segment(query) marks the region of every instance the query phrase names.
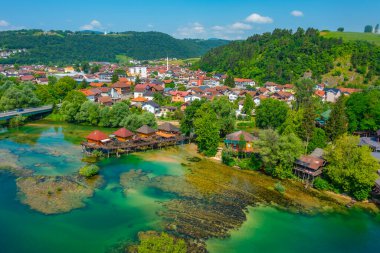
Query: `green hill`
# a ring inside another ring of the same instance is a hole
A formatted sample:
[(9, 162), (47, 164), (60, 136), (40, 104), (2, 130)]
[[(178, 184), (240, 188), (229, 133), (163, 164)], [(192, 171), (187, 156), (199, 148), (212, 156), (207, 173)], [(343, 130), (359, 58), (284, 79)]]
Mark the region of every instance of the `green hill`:
[(0, 63), (39, 64), (70, 64), (85, 61), (104, 61), (115, 62), (117, 55), (123, 55), (140, 60), (145, 60), (163, 58), (167, 56), (174, 58), (186, 58), (199, 57), (211, 49), (229, 43), (229, 41), (223, 40), (176, 39), (166, 34), (158, 32), (133, 32), (111, 33), (106, 35), (93, 32), (52, 31), (46, 32), (40, 30), (21, 30), (17, 31), (6, 31), (0, 32), (0, 49), (27, 49), (26, 53), (16, 54), (7, 59), (0, 59)]
[(272, 33), (265, 33), (261, 35), (254, 35), (243, 41), (236, 41), (229, 44), (213, 49), (202, 57), (198, 64), (201, 69), (211, 72), (227, 72), (231, 75), (246, 78), (251, 78), (260, 83), (271, 81), (284, 84), (294, 82), (303, 77), (305, 73), (311, 72), (313, 78), (320, 82), (327, 81), (329, 85), (333, 86), (338, 85), (351, 85), (353, 86), (370, 83), (379, 83), (380, 69), (380, 47), (365, 41), (346, 42), (339, 39), (331, 38), (320, 36), (319, 31), (311, 28), (305, 31), (300, 27), (295, 33), (290, 30), (275, 29)]
[(337, 39), (341, 38), (345, 41), (365, 41), (376, 44), (376, 45), (380, 46), (380, 34), (367, 33), (351, 32), (338, 32), (324, 31), (319, 34), (324, 37), (329, 38), (333, 38)]

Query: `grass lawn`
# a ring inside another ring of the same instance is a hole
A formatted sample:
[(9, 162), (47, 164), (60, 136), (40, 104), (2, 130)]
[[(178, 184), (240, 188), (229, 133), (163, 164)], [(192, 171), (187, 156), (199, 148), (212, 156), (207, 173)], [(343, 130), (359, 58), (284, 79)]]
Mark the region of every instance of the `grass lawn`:
[(374, 43), (379, 46), (380, 46), (380, 34), (367, 33), (353, 32), (335, 32), (329, 31), (331, 32), (321, 32), (320, 34), (325, 37), (328, 38), (341, 38), (345, 41), (351, 41), (362, 40)]

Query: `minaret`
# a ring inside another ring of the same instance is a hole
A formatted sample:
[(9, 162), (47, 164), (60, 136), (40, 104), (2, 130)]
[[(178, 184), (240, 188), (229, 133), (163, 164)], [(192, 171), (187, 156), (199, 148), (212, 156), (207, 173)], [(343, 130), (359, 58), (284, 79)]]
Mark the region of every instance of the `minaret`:
[(166, 61), (167, 59), (167, 72), (169, 69), (169, 62), (168, 55)]

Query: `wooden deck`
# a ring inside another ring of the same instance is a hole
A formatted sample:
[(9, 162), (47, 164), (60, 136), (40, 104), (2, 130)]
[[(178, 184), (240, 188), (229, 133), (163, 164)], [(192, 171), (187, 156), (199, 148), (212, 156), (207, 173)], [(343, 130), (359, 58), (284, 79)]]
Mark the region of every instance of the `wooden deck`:
[(113, 155), (119, 156), (120, 154), (124, 154), (155, 149), (160, 149), (164, 147), (179, 145), (190, 143), (191, 139), (185, 136), (176, 136), (169, 138), (164, 138), (157, 136), (147, 138), (137, 138), (123, 142), (116, 139), (113, 139), (106, 143), (99, 145), (94, 143), (86, 142), (81, 143), (82, 147), (82, 151), (88, 154), (95, 150), (101, 151), (109, 157)]

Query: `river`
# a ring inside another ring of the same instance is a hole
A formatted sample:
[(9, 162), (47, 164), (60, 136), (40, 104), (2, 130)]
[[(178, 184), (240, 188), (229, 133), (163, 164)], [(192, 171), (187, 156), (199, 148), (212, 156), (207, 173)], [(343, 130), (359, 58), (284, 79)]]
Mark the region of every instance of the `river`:
[[(21, 203), (16, 184), (16, 176), (10, 172), (0, 172), (0, 252), (6, 253), (43, 252), (71, 253), (82, 252), (120, 252), (128, 243), (135, 242), (139, 231), (164, 230), (162, 212), (166, 210), (164, 204), (179, 197), (174, 194), (148, 184), (134, 185), (126, 194), (120, 182), (121, 174), (135, 170), (141, 170), (151, 179), (162, 177), (171, 180), (182, 178), (189, 173), (187, 167), (175, 160), (186, 152), (186, 146), (172, 149), (173, 156), (164, 151), (151, 151), (141, 155), (137, 154), (104, 160), (99, 163), (103, 184), (96, 189), (92, 197), (85, 199), (85, 206), (65, 213), (47, 215), (33, 209), (29, 206)], [(240, 228), (232, 231), (230, 239), (211, 239), (207, 241), (207, 247), (210, 252), (294, 252), (377, 252), (380, 247), (380, 217), (357, 211), (341, 214), (318, 215), (308, 216), (290, 213), (269, 207), (248, 207), (247, 220)], [(15, 163), (24, 168), (34, 171), (34, 175), (61, 176), (74, 174), (85, 163), (80, 160), (82, 156), (79, 143), (93, 128), (40, 121), (17, 129), (13, 129), (0, 134), (0, 149), (10, 157), (2, 162)]]

